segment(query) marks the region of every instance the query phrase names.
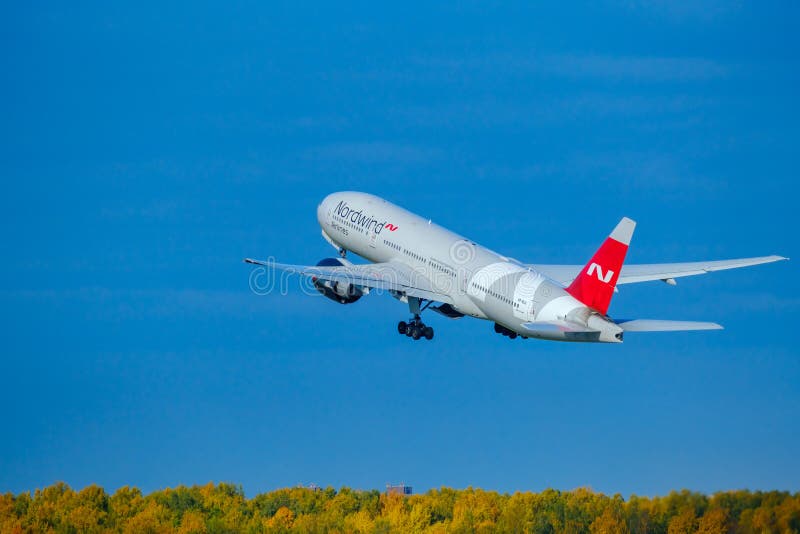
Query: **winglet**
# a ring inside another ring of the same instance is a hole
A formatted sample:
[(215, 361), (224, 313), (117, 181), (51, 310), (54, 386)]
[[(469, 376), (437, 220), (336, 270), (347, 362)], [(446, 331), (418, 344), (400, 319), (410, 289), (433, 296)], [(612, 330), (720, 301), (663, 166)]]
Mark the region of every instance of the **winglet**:
[(595, 309), (601, 313), (606, 314), (634, 232), (636, 224), (631, 218), (623, 217), (619, 223), (567, 289), (568, 293), (587, 306)]

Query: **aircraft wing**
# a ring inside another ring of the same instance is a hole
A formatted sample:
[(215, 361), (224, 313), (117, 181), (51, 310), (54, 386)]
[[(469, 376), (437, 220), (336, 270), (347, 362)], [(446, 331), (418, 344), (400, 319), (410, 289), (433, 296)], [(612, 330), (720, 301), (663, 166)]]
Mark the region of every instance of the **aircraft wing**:
[(349, 283), (356, 286), (389, 291), (404, 295), (432, 301), (450, 304), (454, 304), (453, 300), (446, 294), (436, 290), (426, 277), (404, 264), (396, 262), (334, 266), (316, 266), (296, 265), (257, 260), (246, 258), (244, 262), (291, 274), (297, 274), (317, 280), (324, 280), (341, 283)]
[[(709, 272), (746, 267), (789, 259), (781, 256), (772, 255), (768, 256), (738, 259), (680, 263), (646, 264), (628, 264), (623, 266), (616, 285), (635, 283), (658, 280), (674, 284), (674, 278), (705, 274)], [(580, 265), (564, 265), (530, 264), (528, 267), (566, 286), (572, 282), (584, 266)]]

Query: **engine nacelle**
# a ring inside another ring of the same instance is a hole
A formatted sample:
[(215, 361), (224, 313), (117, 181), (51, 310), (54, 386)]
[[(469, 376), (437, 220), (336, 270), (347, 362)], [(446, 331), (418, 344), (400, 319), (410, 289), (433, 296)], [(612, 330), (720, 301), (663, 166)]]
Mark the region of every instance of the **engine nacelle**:
[[(350, 304), (355, 302), (365, 294), (365, 290), (350, 283), (344, 282), (335, 282), (320, 280), (314, 280), (313, 283), (316, 289), (324, 296), (341, 304)], [(351, 263), (342, 258), (325, 258), (317, 263), (317, 266), (346, 266)]]
[(432, 310), (446, 317), (453, 319), (464, 317), (464, 314), (456, 310), (452, 305), (446, 303), (438, 306), (431, 307)]

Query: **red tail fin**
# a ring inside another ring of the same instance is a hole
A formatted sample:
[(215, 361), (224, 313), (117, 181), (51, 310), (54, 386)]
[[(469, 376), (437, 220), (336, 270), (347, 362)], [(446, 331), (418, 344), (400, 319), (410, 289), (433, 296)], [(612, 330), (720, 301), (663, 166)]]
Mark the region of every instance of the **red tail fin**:
[(626, 217), (620, 221), (611, 234), (604, 242), (591, 259), (569, 286), (567, 290), (572, 296), (587, 306), (593, 308), (606, 315), (636, 224), (634, 221)]

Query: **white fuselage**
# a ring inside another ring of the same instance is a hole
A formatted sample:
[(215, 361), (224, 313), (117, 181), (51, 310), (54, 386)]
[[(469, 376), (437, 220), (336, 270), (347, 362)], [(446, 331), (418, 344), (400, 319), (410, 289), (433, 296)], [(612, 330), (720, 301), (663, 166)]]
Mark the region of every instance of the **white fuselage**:
[(490, 320), (525, 337), (537, 337), (558, 340), (591, 340), (570, 338), (558, 331), (534, 334), (522, 325), (529, 322), (564, 321), (591, 326), (600, 332), (592, 341), (618, 342), (619, 328), (611, 322), (567, 293), (564, 287), (517, 261), (500, 255), (430, 221), (376, 196), (358, 192), (338, 192), (328, 196), (318, 205), (317, 216), (324, 235), (334, 246), (355, 253), (374, 263), (393, 262), (404, 264), (429, 281), (434, 290), (451, 298), (453, 308), (465, 315)]

